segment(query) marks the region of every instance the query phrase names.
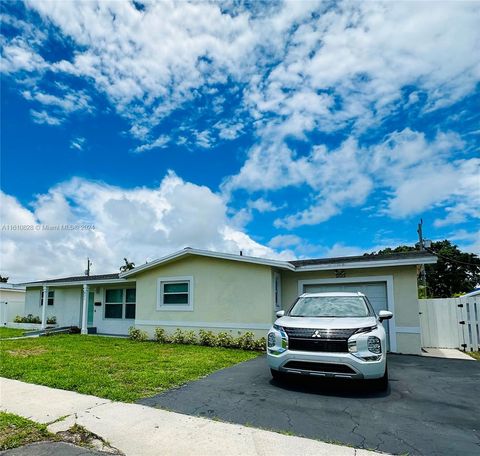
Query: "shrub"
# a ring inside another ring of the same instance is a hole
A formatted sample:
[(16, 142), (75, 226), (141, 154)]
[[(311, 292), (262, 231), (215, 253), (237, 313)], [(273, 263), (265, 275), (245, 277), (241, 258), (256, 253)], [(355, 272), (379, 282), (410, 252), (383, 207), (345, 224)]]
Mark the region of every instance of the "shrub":
[(185, 335), (183, 331), (179, 328), (177, 328), (174, 332), (171, 337), (171, 343), (177, 344), (181, 344), (185, 343)]
[(188, 330), (184, 332), (184, 339), (183, 343), (193, 345), (198, 344), (198, 339), (196, 334), (195, 331), (192, 330)]
[(137, 341), (141, 341), (139, 342), (145, 341), (148, 339), (148, 335), (146, 332), (134, 327), (130, 327), (129, 330), (129, 338), (132, 340)]
[(170, 342), (169, 338), (163, 328), (158, 327), (156, 328), (155, 329), (155, 340), (160, 343), (166, 343)]
[(27, 314), (29, 315), (23, 317), (17, 315), (14, 320), (15, 323), (30, 323), (41, 324), (41, 320), (40, 317), (36, 316), (35, 317), (31, 314)]
[(229, 333), (225, 332), (221, 332), (217, 334), (216, 339), (216, 345), (218, 346), (230, 348), (228, 347), (236, 347), (237, 345), (235, 340)]
[(237, 347), (245, 350), (254, 350), (256, 347), (255, 339), (253, 333), (249, 331), (240, 336), (237, 340)]
[(255, 350), (260, 351), (265, 351), (266, 349), (266, 339), (267, 338), (263, 337), (262, 338), (255, 340)]
[(48, 317), (46, 321), (47, 324), (56, 324), (57, 322), (56, 316), (50, 316), (52, 317)]
[(213, 347), (217, 345), (217, 338), (213, 332), (208, 330), (204, 330), (202, 328), (199, 332), (199, 339), (200, 345), (210, 346)]

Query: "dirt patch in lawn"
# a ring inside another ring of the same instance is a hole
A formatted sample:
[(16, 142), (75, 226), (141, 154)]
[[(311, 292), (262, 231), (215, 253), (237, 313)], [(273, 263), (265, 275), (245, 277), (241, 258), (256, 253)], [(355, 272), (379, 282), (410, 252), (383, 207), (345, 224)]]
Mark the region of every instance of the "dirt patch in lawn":
[(10, 355), (12, 356), (24, 358), (30, 356), (36, 356), (41, 355), (48, 352), (49, 351), (45, 349), (40, 347), (34, 347), (36, 348), (25, 349), (21, 349), (9, 350), (5, 351)]

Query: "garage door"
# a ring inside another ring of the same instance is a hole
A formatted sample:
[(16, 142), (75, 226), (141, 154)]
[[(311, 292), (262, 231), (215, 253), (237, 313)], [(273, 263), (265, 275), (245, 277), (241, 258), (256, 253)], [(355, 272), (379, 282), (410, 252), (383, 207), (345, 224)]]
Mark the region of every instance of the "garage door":
[[(384, 282), (368, 282), (366, 283), (331, 284), (312, 284), (304, 285), (304, 292), (337, 292), (335, 291), (344, 292), (361, 292), (367, 296), (377, 314), (381, 310), (388, 310), (386, 283)], [(388, 335), (389, 332), (388, 321), (383, 323)], [(389, 337), (386, 338), (389, 342)]]

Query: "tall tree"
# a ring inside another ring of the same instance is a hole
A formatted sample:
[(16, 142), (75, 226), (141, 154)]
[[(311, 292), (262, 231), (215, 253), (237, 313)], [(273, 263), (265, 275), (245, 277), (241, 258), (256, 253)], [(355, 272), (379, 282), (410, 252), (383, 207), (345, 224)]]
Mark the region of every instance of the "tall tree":
[[(471, 291), (480, 284), (480, 258), (476, 255), (472, 253), (462, 252), (458, 247), (447, 240), (433, 242), (428, 251), (438, 256), (438, 260), (436, 264), (426, 265), (427, 285), (427, 289), (428, 297), (442, 298), (443, 297), (450, 297)], [(403, 245), (393, 249), (389, 248), (372, 253), (374, 254), (387, 254), (412, 251), (417, 249), (412, 246)]]

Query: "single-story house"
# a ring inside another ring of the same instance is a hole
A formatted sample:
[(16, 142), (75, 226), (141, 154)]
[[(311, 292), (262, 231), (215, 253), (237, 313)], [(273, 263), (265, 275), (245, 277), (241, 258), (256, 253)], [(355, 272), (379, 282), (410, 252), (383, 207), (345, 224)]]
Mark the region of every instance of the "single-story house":
[(41, 315), (44, 325), (48, 316), (55, 315), (60, 326), (75, 325), (81, 327), (83, 333), (94, 331), (105, 334), (125, 335), (132, 326), (147, 331), (152, 338), (156, 326), (172, 331), (178, 328), (199, 330), (228, 331), (234, 335), (251, 330), (257, 337), (264, 336), (274, 320), (276, 311), (288, 308), (299, 294), (308, 291), (360, 291), (367, 295), (376, 311), (384, 309), (392, 311), (395, 317), (388, 322), (390, 352), (420, 353), (420, 329), (417, 293), (417, 265), (436, 262), (436, 256), (423, 252), (414, 252), (383, 255), (283, 261), (186, 248), (122, 273), (100, 275), (67, 277), (26, 284), (26, 313)]
[(23, 316), (25, 311), (25, 300), (26, 288), (22, 285), (0, 282), (0, 325), (4, 326), (9, 322), (13, 322), (17, 315)]

